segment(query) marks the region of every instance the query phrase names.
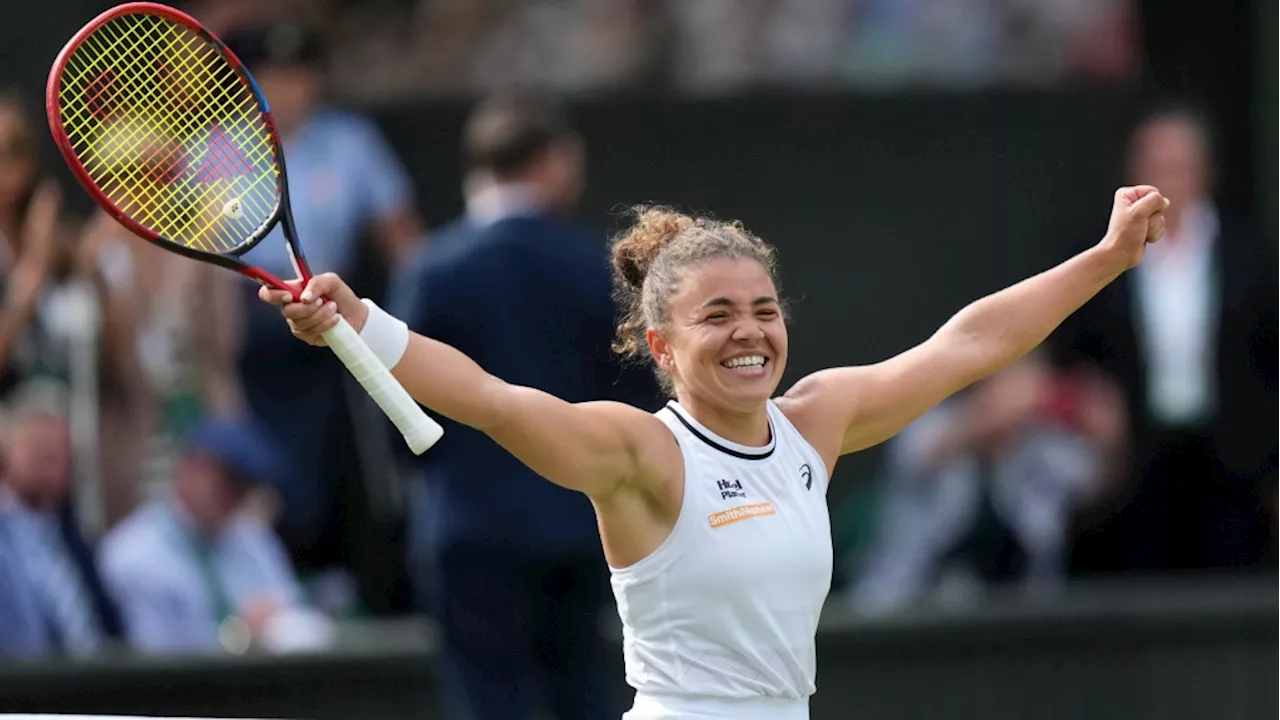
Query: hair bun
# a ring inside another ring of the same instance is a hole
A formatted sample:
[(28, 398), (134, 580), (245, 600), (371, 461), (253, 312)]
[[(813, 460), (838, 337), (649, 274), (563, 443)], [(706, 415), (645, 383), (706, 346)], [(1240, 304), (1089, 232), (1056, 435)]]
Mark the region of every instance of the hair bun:
[(618, 277), (637, 292), (642, 288), (650, 267), (658, 252), (682, 232), (695, 224), (694, 219), (681, 213), (662, 207), (641, 206), (633, 209), (636, 219), (634, 225), (614, 243), (612, 257), (613, 266)]

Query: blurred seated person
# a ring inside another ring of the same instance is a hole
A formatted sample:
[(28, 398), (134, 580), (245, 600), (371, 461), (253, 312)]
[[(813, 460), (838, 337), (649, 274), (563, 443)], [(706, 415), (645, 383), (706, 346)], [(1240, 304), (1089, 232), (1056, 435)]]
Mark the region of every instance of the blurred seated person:
[(0, 660), (24, 659), (37, 659), (52, 652), (52, 645), (41, 610), (36, 588), (26, 570), (20, 546), (10, 538), (15, 522), (4, 512), (0, 510)]
[(1121, 393), (1098, 375), (1059, 375), (1037, 352), (936, 407), (906, 429), (888, 444), (887, 476), (878, 533), (854, 587), (855, 604), (868, 611), (890, 610), (958, 580), (963, 588), (1014, 584), (1031, 589), (1053, 588), (1065, 579), (1076, 516), (1113, 493), (1125, 450), (1125, 413)]
[(17, 615), (0, 619), (0, 625), (10, 624), (25, 637), (23, 645), (36, 654), (59, 653), (81, 656), (103, 650), (120, 633), (119, 620), (96, 571), (88, 544), (79, 533), (68, 503), (71, 471), (70, 431), (67, 415), (68, 396), (64, 386), (49, 379), (33, 379), (20, 386), (8, 396), (3, 436), (3, 465), (0, 469), (0, 560), (10, 604)]
[(117, 526), (103, 541), (98, 560), (107, 586), (122, 611), (126, 636), (135, 649), (148, 653), (209, 653), (224, 649), (243, 650), (244, 644), (227, 638), (245, 636), (271, 645), (282, 638), (274, 628), (304, 625), (315, 631), (310, 640), (323, 643), (328, 623), (307, 608), (302, 591), (282, 544), (265, 521), (249, 516), (246, 503), (256, 485), (272, 483), (281, 471), (281, 455), (256, 422), (207, 418), (189, 430), (175, 464), (170, 496), (146, 504)]

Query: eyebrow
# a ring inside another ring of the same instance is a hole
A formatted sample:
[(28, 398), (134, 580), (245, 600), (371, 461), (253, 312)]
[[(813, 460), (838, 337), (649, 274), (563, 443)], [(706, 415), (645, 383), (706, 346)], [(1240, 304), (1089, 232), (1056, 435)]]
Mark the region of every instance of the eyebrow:
[[(704, 309), (712, 307), (732, 307), (737, 303), (726, 297), (717, 297), (703, 303), (699, 309)], [(771, 304), (777, 304), (778, 300), (771, 296), (760, 296), (752, 302), (752, 306), (757, 306)]]

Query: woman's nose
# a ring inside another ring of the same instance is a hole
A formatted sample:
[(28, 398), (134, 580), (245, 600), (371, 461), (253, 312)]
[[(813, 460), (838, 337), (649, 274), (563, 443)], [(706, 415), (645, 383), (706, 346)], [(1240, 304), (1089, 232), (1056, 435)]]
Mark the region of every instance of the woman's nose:
[(737, 324), (735, 328), (732, 336), (735, 340), (746, 341), (755, 340), (761, 338), (764, 334), (762, 329), (759, 324), (751, 320), (747, 320)]

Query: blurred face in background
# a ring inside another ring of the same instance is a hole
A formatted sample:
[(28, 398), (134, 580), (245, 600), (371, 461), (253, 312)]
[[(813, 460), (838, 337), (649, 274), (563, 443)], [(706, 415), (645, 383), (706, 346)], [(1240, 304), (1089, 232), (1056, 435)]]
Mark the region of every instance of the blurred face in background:
[(1210, 175), (1207, 140), (1203, 129), (1192, 119), (1175, 115), (1166, 115), (1151, 119), (1138, 128), (1134, 136), (1130, 159), (1130, 175), (1133, 182), (1153, 185), (1172, 201), (1171, 211), (1186, 207), (1190, 203), (1207, 197), (1209, 193)]
[(217, 459), (198, 453), (185, 453), (176, 466), (175, 490), (184, 508), (201, 532), (216, 535), (241, 508), (248, 494), (249, 485), (232, 476)]
[(1050, 366), (1038, 355), (1030, 355), (1022, 358), (993, 375), (974, 385), (966, 401), (971, 412), (974, 433), (980, 452), (995, 453), (1006, 443), (1027, 431), (1041, 414), (1051, 391), (1054, 377)]
[(553, 144), (547, 151), (542, 161), (539, 181), (547, 203), (551, 206), (562, 211), (569, 211), (576, 207), (583, 192), (585, 168), (585, 155), (582, 142), (577, 137), (563, 139)]
[(29, 194), (34, 184), (35, 168), (34, 139), (30, 128), (17, 108), (0, 98), (0, 217), (12, 212)]
[(467, 180), (467, 194), (475, 194), (492, 183), (516, 183), (531, 187), (537, 196), (537, 201), (542, 208), (557, 213), (570, 213), (575, 210), (583, 192), (584, 182), (585, 153), (582, 142), (574, 136), (555, 141), (525, 163), (520, 169), (505, 176), (492, 175), (481, 171), (473, 172)]
[(287, 135), (295, 131), (306, 122), (319, 100), (322, 88), (323, 78), (319, 68), (308, 65), (268, 65), (253, 69), (254, 77), (271, 107), (272, 114), (282, 135)]
[(39, 414), (20, 419), (6, 433), (5, 481), (25, 505), (33, 509), (48, 510), (60, 506), (65, 500), (69, 491), (69, 479), (71, 468), (70, 432), (66, 419), (52, 415)]

